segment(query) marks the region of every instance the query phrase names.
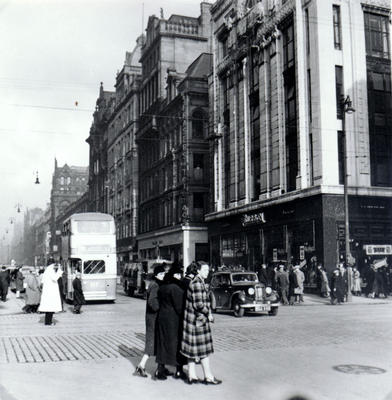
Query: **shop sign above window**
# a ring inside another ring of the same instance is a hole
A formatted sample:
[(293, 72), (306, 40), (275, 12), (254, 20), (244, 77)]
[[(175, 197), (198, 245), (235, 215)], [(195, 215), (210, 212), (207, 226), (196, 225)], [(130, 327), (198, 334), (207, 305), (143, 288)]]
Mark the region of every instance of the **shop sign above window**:
[(266, 223), (265, 215), (264, 212), (259, 212), (259, 213), (248, 215), (250, 214), (244, 214), (242, 218), (242, 226), (246, 226), (256, 224)]
[(392, 255), (392, 245), (365, 245), (365, 250), (367, 255)]

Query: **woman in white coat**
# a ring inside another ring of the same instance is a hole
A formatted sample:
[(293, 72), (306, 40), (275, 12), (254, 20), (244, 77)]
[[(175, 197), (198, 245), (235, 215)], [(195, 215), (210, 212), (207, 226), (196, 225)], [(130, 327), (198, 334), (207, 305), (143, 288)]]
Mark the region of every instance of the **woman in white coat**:
[(45, 325), (52, 325), (52, 320), (54, 312), (61, 312), (62, 308), (61, 299), (59, 290), (58, 281), (59, 277), (62, 276), (63, 271), (55, 264), (50, 264), (46, 269), (42, 277), (42, 292), (40, 305), (38, 310), (45, 313)]

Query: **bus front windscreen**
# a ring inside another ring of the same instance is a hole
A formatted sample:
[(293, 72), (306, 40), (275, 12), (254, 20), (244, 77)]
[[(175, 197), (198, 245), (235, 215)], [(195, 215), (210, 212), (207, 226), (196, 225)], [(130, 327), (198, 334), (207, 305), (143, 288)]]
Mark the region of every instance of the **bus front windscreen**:
[(110, 221), (76, 221), (76, 231), (79, 233), (84, 234), (88, 233), (103, 234), (107, 234), (111, 233), (110, 226)]

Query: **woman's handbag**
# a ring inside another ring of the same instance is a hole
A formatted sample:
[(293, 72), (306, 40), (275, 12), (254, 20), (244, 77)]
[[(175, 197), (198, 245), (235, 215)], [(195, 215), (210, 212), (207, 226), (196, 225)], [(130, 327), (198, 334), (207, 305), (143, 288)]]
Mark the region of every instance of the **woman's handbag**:
[(199, 314), (196, 318), (196, 327), (202, 327), (206, 324), (207, 320), (207, 317), (205, 315), (201, 314)]
[(301, 288), (297, 287), (295, 288), (294, 289), (294, 293), (297, 294), (302, 294)]

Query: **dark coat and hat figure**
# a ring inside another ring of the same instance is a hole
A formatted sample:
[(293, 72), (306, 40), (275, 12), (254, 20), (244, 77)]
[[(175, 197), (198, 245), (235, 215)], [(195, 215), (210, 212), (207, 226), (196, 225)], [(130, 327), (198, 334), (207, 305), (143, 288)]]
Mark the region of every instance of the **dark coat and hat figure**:
[(82, 283), (80, 278), (81, 276), (80, 272), (77, 272), (74, 279), (73, 280), (72, 284), (73, 288), (73, 303), (74, 307), (73, 312), (80, 315), (81, 307), (86, 303), (82, 287)]
[(148, 376), (145, 370), (146, 363), (149, 357), (156, 354), (156, 342), (155, 338), (156, 334), (156, 322), (159, 309), (158, 291), (163, 279), (165, 272), (165, 265), (159, 263), (154, 269), (153, 278), (148, 287), (147, 292), (145, 322), (146, 329), (144, 354), (141, 361), (136, 368), (135, 374), (144, 377)]
[(24, 287), (24, 276), (20, 270), (20, 268), (18, 268), (16, 274), (15, 284), (16, 286), (16, 297), (19, 298), (20, 296), (20, 292), (23, 291)]
[(5, 302), (7, 297), (8, 291), (8, 287), (9, 289), (11, 279), (10, 272), (5, 266), (2, 266), (0, 273), (0, 297), (3, 302)]
[(162, 284), (159, 288), (158, 292), (159, 310), (157, 319), (156, 342), (156, 360), (158, 364), (157, 374), (162, 377), (165, 373), (165, 365), (168, 365), (177, 367), (176, 377), (180, 378), (184, 378), (184, 374), (181, 367), (186, 361), (180, 357), (179, 351), (182, 335), (183, 310), (184, 300), (183, 302), (184, 292), (183, 285), (181, 281), (182, 276), (182, 272), (181, 268), (177, 266), (173, 266), (166, 274)]
[(340, 304), (344, 302), (344, 299), (346, 290), (344, 277), (342, 276), (341, 272), (338, 268), (333, 271), (333, 274), (331, 278), (331, 304), (336, 304), (336, 303)]

